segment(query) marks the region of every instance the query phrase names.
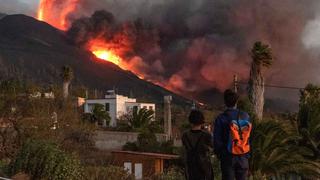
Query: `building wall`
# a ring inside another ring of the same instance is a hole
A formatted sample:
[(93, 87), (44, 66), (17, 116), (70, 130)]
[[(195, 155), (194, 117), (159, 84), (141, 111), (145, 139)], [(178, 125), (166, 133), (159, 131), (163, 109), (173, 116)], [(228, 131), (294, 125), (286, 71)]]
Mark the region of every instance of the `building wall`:
[(135, 174), (135, 170), (134, 165), (137, 164), (142, 164), (142, 173), (144, 178), (149, 177), (151, 177), (157, 173), (160, 173), (159, 171), (157, 172), (155, 171), (160, 169), (162, 168), (156, 167), (157, 163), (157, 161), (164, 161), (162, 160), (151, 157), (149, 157), (142, 155), (134, 155), (118, 153), (113, 153), (114, 158), (113, 160), (117, 166), (124, 166), (124, 163), (131, 163), (132, 165), (132, 174)]
[[(95, 145), (98, 149), (103, 150), (121, 150), (123, 145), (124, 145), (128, 142), (133, 142), (137, 141), (137, 138), (139, 133), (127, 132), (106, 131), (96, 131), (94, 139), (95, 141)], [(166, 135), (164, 134), (156, 134), (158, 142), (159, 141), (165, 141), (166, 139)]]
[(125, 105), (127, 110), (126, 110), (128, 114), (128, 112), (132, 112), (134, 106), (136, 106), (138, 109), (139, 110), (143, 108), (150, 109), (154, 111), (153, 121), (154, 119), (155, 121), (155, 111), (156, 105), (151, 103), (128, 103), (128, 101)]
[[(108, 111), (111, 118), (111, 120), (109, 126), (114, 127), (118, 126), (117, 125), (117, 120), (122, 116), (125, 114), (132, 112), (132, 110), (133, 106), (137, 106), (139, 110), (140, 109), (146, 107), (147, 109), (151, 109), (155, 111), (155, 104), (149, 103), (137, 103), (135, 98), (129, 98), (125, 96), (113, 94), (109, 95), (105, 95), (105, 99), (88, 99), (84, 105), (84, 112), (87, 113), (92, 113), (95, 104), (101, 104), (105, 106), (106, 103), (110, 104), (109, 105), (109, 111)], [(154, 116), (153, 120), (155, 120), (155, 113)]]
[(111, 120), (109, 125), (113, 127), (116, 126), (117, 114), (117, 112), (116, 99), (93, 99), (89, 100), (86, 100), (86, 103), (84, 105), (84, 112), (87, 113), (92, 113), (94, 106), (94, 104), (100, 104), (104, 106), (107, 104), (105, 103), (109, 103), (109, 110), (108, 112), (110, 116)]

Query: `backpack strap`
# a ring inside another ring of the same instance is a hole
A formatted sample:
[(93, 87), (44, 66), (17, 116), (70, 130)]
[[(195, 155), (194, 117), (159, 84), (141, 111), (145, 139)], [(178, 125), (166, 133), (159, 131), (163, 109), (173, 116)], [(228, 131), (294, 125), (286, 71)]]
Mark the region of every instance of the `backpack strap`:
[(241, 140), (243, 140), (242, 131), (239, 120), (240, 120), (240, 115), (241, 111), (239, 109), (238, 111), (237, 119), (236, 122), (237, 120), (238, 130), (239, 136)]
[[(236, 121), (239, 128), (238, 129), (239, 136), (242, 141), (243, 138), (242, 133), (242, 129), (241, 129), (239, 120), (240, 120), (241, 115), (241, 111), (242, 110), (238, 109), (237, 117)], [(229, 111), (231, 110), (226, 110), (224, 113), (227, 118), (228, 118), (229, 122), (230, 124), (233, 119), (228, 111)]]

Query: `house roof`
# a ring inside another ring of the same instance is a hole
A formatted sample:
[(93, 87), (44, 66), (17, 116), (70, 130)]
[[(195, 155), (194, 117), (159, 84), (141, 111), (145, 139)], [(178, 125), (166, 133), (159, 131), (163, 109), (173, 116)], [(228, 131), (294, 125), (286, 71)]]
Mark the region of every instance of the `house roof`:
[(155, 158), (170, 160), (173, 159), (178, 159), (179, 157), (178, 155), (168, 154), (155, 153), (143, 152), (127, 151), (112, 151), (113, 154), (123, 154), (136, 155), (147, 156)]

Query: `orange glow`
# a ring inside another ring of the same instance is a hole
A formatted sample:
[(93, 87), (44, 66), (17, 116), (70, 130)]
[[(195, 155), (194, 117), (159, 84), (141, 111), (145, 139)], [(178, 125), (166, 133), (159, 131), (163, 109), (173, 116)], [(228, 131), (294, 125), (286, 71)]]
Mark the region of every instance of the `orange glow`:
[(120, 57), (107, 50), (95, 50), (97, 51), (92, 51), (93, 54), (97, 57), (101, 59), (109, 61), (117, 65), (119, 65), (121, 60)]
[[(103, 36), (103, 31), (100, 37), (96, 37), (90, 40), (86, 43), (85, 48), (94, 54), (99, 59), (111, 62), (125, 70), (129, 70), (137, 75), (141, 79), (145, 79), (143, 72), (141, 72), (139, 68), (143, 62), (142, 60), (138, 60), (124, 59), (124, 58), (128, 53), (132, 52), (133, 40), (123, 32), (120, 32), (114, 35), (112, 39), (107, 41)], [(61, 30), (65, 31), (70, 27), (71, 23), (69, 18), (72, 13), (78, 11), (77, 6), (80, 0), (40, 0), (40, 2), (37, 14), (37, 20), (44, 21), (53, 26)]]
[(61, 1), (55, 0), (40, 0), (40, 2), (37, 15), (37, 19), (41, 21), (44, 21), (57, 28), (61, 30), (66, 30), (69, 28), (70, 24), (68, 20), (68, 16), (77, 9), (77, 4), (79, 0), (65, 0)]
[(119, 49), (116, 49), (111, 42), (110, 44), (102, 39), (96, 38), (98, 39), (94, 39), (90, 40), (87, 44), (87, 47), (97, 58), (111, 62), (126, 70), (127, 68), (126, 64), (118, 54), (119, 54)]

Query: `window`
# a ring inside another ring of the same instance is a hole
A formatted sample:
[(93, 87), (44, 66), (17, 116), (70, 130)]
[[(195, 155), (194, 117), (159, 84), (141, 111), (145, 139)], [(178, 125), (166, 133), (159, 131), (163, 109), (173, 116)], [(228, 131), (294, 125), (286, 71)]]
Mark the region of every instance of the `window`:
[(135, 166), (135, 172), (134, 170), (135, 174), (135, 179), (139, 180), (143, 178), (143, 173), (142, 164), (140, 163), (136, 163)]
[(110, 105), (111, 104), (107, 103), (105, 105), (105, 109), (108, 113), (110, 110)]
[(130, 174), (132, 174), (132, 163), (130, 162), (125, 162), (124, 165), (124, 170), (128, 172)]

